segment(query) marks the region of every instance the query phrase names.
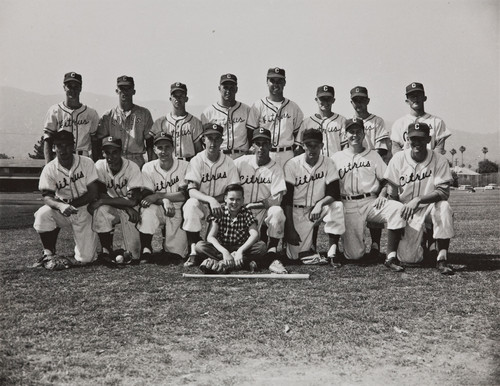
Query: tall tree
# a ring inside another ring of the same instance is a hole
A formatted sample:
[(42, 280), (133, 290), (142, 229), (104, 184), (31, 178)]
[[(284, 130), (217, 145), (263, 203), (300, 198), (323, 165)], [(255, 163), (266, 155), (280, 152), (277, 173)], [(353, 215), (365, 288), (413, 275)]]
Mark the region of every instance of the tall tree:
[(466, 150), (467, 149), (463, 146), (462, 145), (459, 149), (459, 150), (461, 153), (462, 162), (461, 167), (465, 167), (465, 165), (463, 161), (463, 154)]
[(497, 163), (490, 161), (486, 159), (486, 160), (481, 161), (478, 163), (478, 167), (477, 172), (481, 174), (488, 173), (497, 173), (499, 169), (499, 165)]
[(28, 154), (31, 159), (44, 159), (43, 144), (44, 142), (43, 135), (34, 146), (34, 154), (28, 153), (30, 154)]
[(483, 155), (483, 160), (485, 160), (485, 157), (488, 152), (488, 148), (487, 147), (483, 147), (482, 149)]
[(452, 159), (451, 161), (453, 167), (453, 163), (454, 157), (457, 152), (453, 147), (450, 151), (450, 154), (452, 155)]

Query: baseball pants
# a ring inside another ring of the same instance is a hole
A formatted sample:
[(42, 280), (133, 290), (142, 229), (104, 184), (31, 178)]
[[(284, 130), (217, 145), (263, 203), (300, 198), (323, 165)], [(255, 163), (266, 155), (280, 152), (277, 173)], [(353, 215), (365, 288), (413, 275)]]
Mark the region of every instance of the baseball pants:
[(439, 202), (426, 205), (419, 207), (414, 214), (413, 218), (408, 221), (404, 230), (404, 234), (399, 244), (397, 255), (401, 262), (410, 263), (420, 263), (423, 259), (423, 249), (421, 245), (424, 230), (427, 224), (433, 226), (433, 239), (449, 239), (454, 236), (453, 213), (448, 201), (439, 201)]
[(98, 233), (104, 233), (111, 232), (118, 223), (121, 223), (124, 249), (130, 252), (135, 260), (140, 258), (140, 240), (138, 231), (135, 224), (129, 221), (129, 217), (125, 210), (120, 209), (107, 205), (102, 205), (94, 211), (92, 229)]
[(401, 218), (401, 211), (403, 204), (393, 200), (388, 200), (382, 209), (376, 209), (374, 206), (376, 199), (372, 197), (368, 197), (360, 200), (343, 200), (346, 231), (343, 236), (344, 254), (347, 259), (357, 260), (363, 257), (365, 253), (365, 240), (364, 235), (367, 222), (378, 224), (387, 224), (387, 229), (400, 229), (405, 227), (406, 221)]
[(44, 205), (34, 213), (35, 217), (34, 228), (38, 233), (49, 232), (59, 228), (70, 227), (72, 228), (75, 245), (74, 251), (76, 260), (85, 263), (89, 263), (97, 259), (98, 236), (92, 229), (92, 217), (88, 212), (86, 206), (79, 207), (77, 213), (67, 217), (63, 215), (58, 211), (53, 209), (46, 205)]
[(282, 208), (278, 206), (272, 206), (267, 209), (260, 209), (252, 210), (252, 212), (257, 221), (258, 225), (259, 232), (265, 222), (267, 228), (267, 236), (273, 238), (282, 239), (284, 235), (284, 226), (286, 218)]
[[(248, 268), (248, 263), (253, 260), (253, 261), (257, 262), (264, 259), (267, 252), (267, 248), (266, 244), (262, 241), (258, 241), (250, 247), (243, 255), (244, 268)], [(196, 245), (196, 252), (199, 257), (203, 259), (210, 258), (217, 260), (223, 260), (222, 254), (210, 243), (205, 241), (199, 241)], [(223, 245), (230, 253), (238, 250), (239, 246), (233, 246)]]
[(189, 198), (185, 203), (182, 210), (184, 219), (183, 226), (184, 231), (191, 232), (200, 232), (202, 229), (202, 221), (208, 217), (210, 213), (210, 209), (208, 204), (205, 204), (194, 198)]
[(164, 207), (159, 205), (151, 205), (150, 207), (141, 209), (141, 220), (137, 227), (140, 232), (146, 234), (154, 234), (160, 225), (165, 225), (165, 237), (163, 246), (165, 251), (179, 255), (183, 257), (188, 253), (188, 243), (185, 231), (181, 229), (183, 219), (182, 216), (182, 203), (174, 203), (175, 209), (175, 215), (171, 217), (166, 216)]
[(324, 229), (325, 233), (330, 234), (342, 235), (345, 231), (344, 214), (343, 204), (339, 201), (335, 201), (329, 205), (322, 208), (321, 217), (315, 223), (308, 218), (313, 207), (301, 207), (293, 206), (293, 216), (294, 226), (301, 240), (298, 246), (289, 244), (287, 242), (287, 257), (292, 260), (299, 260), (299, 253), (310, 251), (313, 244), (313, 230), (315, 226), (318, 226), (322, 220), (325, 224)]

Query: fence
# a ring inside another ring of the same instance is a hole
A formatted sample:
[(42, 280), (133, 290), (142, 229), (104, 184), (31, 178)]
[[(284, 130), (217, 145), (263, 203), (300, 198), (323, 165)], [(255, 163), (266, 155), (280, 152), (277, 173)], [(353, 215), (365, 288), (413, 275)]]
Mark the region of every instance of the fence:
[(500, 173), (487, 173), (489, 174), (471, 175), (458, 175), (458, 185), (471, 185), (475, 187), (483, 187), (491, 183), (495, 183), (498, 184), (500, 180)]

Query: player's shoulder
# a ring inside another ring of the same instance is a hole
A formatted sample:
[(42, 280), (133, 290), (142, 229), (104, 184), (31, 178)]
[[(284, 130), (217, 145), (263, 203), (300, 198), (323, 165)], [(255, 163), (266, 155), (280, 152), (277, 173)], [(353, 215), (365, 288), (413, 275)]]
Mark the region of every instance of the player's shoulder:
[(152, 171), (159, 162), (159, 161), (160, 160), (156, 159), (145, 163), (142, 168), (142, 172), (144, 173), (148, 173)]
[(393, 130), (395, 128), (400, 128), (407, 129), (408, 125), (413, 122), (415, 118), (411, 115), (409, 114), (407, 114), (395, 120), (392, 126)]
[(122, 165), (122, 170), (124, 170), (130, 174), (133, 174), (140, 173), (140, 168), (135, 162), (122, 157), (123, 167)]
[(105, 170), (106, 168), (106, 160), (102, 159), (100, 159), (96, 161), (94, 165), (97, 170)]
[(49, 107), (48, 109), (48, 113), (51, 114), (56, 113), (60, 111), (65, 111), (63, 108), (64, 106), (62, 102), (61, 102), (54, 104)]
[(252, 161), (255, 157), (255, 155), (245, 155), (233, 160), (234, 163), (238, 168), (239, 169), (246, 166), (251, 166)]

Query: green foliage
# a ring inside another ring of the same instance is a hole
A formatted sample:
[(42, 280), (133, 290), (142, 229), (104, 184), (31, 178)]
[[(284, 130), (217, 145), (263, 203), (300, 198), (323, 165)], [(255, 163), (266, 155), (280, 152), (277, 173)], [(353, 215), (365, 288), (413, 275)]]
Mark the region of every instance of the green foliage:
[(13, 157), (10, 157), (4, 153), (0, 153), (0, 159), (9, 159)]
[(487, 159), (484, 160), (479, 162), (477, 172), (481, 174), (490, 173), (494, 173), (498, 172), (499, 166), (498, 164)]
[(28, 154), (31, 159), (44, 159), (44, 151), (43, 147), (44, 143), (43, 135), (34, 146), (34, 154), (28, 153), (30, 154)]

